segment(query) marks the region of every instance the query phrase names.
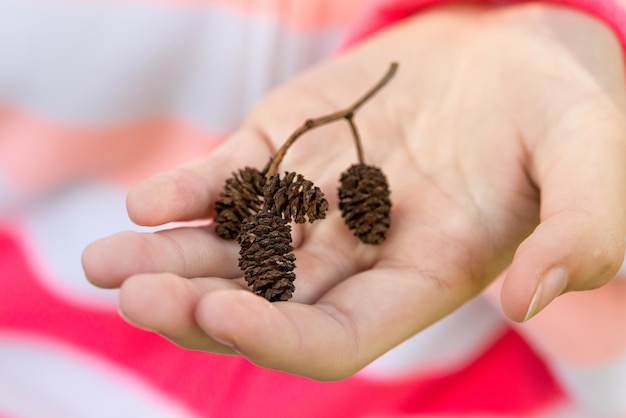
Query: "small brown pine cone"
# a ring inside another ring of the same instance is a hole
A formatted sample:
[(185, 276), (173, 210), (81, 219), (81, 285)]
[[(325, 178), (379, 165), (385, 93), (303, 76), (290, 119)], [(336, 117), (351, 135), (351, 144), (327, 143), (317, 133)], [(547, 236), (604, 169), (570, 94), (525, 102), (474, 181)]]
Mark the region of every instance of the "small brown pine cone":
[(265, 176), (255, 168), (245, 167), (232, 174), (232, 176), (226, 180), (225, 186), (219, 198), (216, 202), (215, 207), (217, 214), (215, 218), (216, 226), (216, 233), (221, 237), (225, 239), (235, 239), (239, 233), (241, 227), (241, 223), (252, 215), (257, 213), (261, 210), (263, 203), (263, 190), (265, 183)]
[(266, 182), (264, 193), (266, 204), (265, 208), (276, 213), (281, 213), (284, 218), (288, 222), (305, 223), (307, 219), (311, 223), (318, 219), (324, 219), (328, 208), (328, 203), (322, 191), (310, 181), (305, 179), (303, 176), (294, 172), (286, 172), (282, 180), (278, 174), (274, 174)]
[(390, 216), (391, 202), (389, 197), (390, 193), (388, 183), (384, 174), (379, 168), (363, 164), (355, 164), (343, 173), (340, 179), (341, 185), (339, 189), (339, 208), (346, 224), (362, 242), (369, 244), (378, 244), (385, 240), (387, 230), (390, 224)]
[(295, 277), (295, 257), (291, 243), (291, 226), (278, 214), (267, 212), (262, 212), (252, 216), (242, 223), (241, 231), (237, 239), (240, 246), (240, 252), (239, 267), (243, 270), (245, 279), (254, 292), (270, 301), (285, 301), (290, 299), (295, 289), (294, 283)]

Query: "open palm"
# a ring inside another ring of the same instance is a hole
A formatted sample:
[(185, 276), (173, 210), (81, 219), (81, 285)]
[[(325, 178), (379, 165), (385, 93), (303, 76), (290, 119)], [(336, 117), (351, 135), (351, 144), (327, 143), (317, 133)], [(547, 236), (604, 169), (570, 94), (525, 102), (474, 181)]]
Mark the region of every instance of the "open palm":
[[(275, 90), (251, 114), (244, 126), (211, 155), (169, 172), (160, 174), (135, 187), (128, 196), (129, 216), (141, 226), (210, 218), (226, 178), (243, 166), (263, 167), (282, 142), (306, 119), (345, 108), (381, 77), (391, 60), (401, 63), (397, 76), (354, 116), (363, 140), (365, 161), (382, 169), (388, 177), (393, 205), (387, 240), (379, 246), (362, 244), (344, 224), (337, 206), (338, 175), (357, 160), (348, 125), (341, 121), (307, 132), (289, 151), (280, 169), (300, 172), (324, 191), (330, 206), (326, 219), (293, 228), (297, 270), (296, 291), (291, 301), (270, 303), (247, 290), (237, 263), (239, 245), (217, 237), (212, 226), (191, 226), (147, 234), (123, 232), (90, 244), (82, 260), (88, 278), (99, 287), (121, 287), (120, 306), (127, 319), (138, 326), (154, 330), (182, 346), (212, 352), (241, 354), (260, 365), (321, 379), (336, 379), (350, 375), (391, 348), (448, 314), (476, 295), (509, 265), (502, 295), (503, 310), (514, 320), (521, 321), (564, 291), (594, 288), (608, 282), (622, 263), (626, 230), (626, 159), (625, 92), (618, 44), (610, 32), (598, 23), (571, 11), (528, 6), (499, 11), (472, 7), (441, 8), (392, 27)], [(584, 32), (588, 42), (577, 46), (575, 33)]]

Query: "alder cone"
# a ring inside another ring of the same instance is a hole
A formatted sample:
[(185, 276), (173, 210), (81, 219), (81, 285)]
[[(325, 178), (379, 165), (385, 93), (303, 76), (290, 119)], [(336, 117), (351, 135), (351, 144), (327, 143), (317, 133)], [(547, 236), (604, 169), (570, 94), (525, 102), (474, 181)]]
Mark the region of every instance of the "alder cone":
[(286, 172), (282, 178), (277, 174), (272, 175), (267, 181), (265, 186), (264, 193), (266, 201), (266, 208), (275, 213), (280, 213), (287, 222), (305, 223), (306, 221), (313, 222), (318, 219), (324, 219), (328, 208), (328, 203), (322, 191), (310, 181), (305, 179), (302, 175), (294, 172)]
[(263, 189), (266, 181), (265, 177), (257, 168), (246, 167), (233, 173), (231, 177), (227, 179), (224, 189), (216, 202), (215, 207), (217, 214), (214, 220), (216, 224), (216, 233), (221, 237), (225, 239), (235, 239), (239, 233), (243, 221), (261, 210), (263, 203)]
[(245, 280), (255, 293), (270, 301), (285, 301), (290, 299), (295, 289), (294, 283), (295, 277), (295, 257), (291, 243), (291, 226), (279, 214), (268, 212), (262, 212), (252, 216), (242, 223), (240, 233), (237, 238), (240, 248), (239, 267), (243, 270)]
[(340, 176), (339, 207), (346, 224), (362, 242), (369, 244), (378, 244), (385, 240), (387, 230), (390, 224), (390, 216), (391, 202), (389, 197), (390, 193), (388, 183), (384, 174), (379, 168), (363, 164), (354, 164)]

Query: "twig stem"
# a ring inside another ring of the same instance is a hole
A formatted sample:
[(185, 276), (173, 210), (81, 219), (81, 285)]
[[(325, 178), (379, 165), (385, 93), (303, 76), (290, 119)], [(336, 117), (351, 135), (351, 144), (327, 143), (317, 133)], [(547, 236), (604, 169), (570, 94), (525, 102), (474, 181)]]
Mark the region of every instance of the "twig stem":
[(263, 173), (268, 177), (276, 173), (280, 164), (289, 148), (300, 136), (306, 132), (329, 123), (342, 119), (345, 119), (349, 123), (356, 145), (359, 162), (363, 162), (363, 155), (361, 143), (359, 135), (353, 120), (355, 112), (365, 103), (370, 99), (383, 87), (387, 84), (397, 71), (398, 65), (396, 62), (392, 62), (387, 72), (381, 80), (350, 106), (344, 109), (316, 118), (308, 119), (288, 137), (284, 144), (280, 147), (264, 168)]
[(350, 127), (354, 141), (357, 153), (357, 156), (359, 164), (364, 164), (364, 159), (362, 146), (359, 133), (356, 125), (353, 120), (353, 114), (345, 117)]

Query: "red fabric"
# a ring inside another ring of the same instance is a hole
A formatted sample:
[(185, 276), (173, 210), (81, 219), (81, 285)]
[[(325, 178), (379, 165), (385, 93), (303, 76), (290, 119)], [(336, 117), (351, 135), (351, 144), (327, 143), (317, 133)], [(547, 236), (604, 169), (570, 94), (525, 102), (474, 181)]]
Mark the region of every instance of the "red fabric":
[(0, 295), (0, 331), (33, 335), (58, 341), (121, 365), (162, 391), (180, 400), (201, 416), (274, 417), (342, 417), (346, 418), (377, 415), (392, 416), (396, 413), (468, 413), (525, 414), (548, 406), (563, 399), (563, 393), (542, 362), (513, 330), (506, 333), (479, 357), (462, 369), (436, 375), (417, 375), (401, 379), (369, 380), (359, 376), (337, 382), (321, 382), (260, 368), (239, 357), (221, 356), (182, 349), (152, 333), (137, 329), (125, 323), (113, 309), (106, 310), (74, 305), (48, 292), (29, 265), (15, 231), (0, 227), (0, 268), (2, 283)]
[[(347, 47), (392, 23), (405, 18), (428, 7), (453, 2), (453, 0), (382, 0), (374, 3), (372, 7), (366, 11), (353, 27), (351, 31), (344, 40), (342, 47)], [(614, 0), (543, 0), (543, 2), (563, 5), (573, 7), (590, 14), (604, 21), (608, 26), (612, 28), (620, 40), (624, 49), (626, 50), (626, 9)], [(476, 0), (475, 3), (503, 3), (502, 1), (486, 0)], [(513, 0), (509, 3), (523, 3), (531, 0)]]

